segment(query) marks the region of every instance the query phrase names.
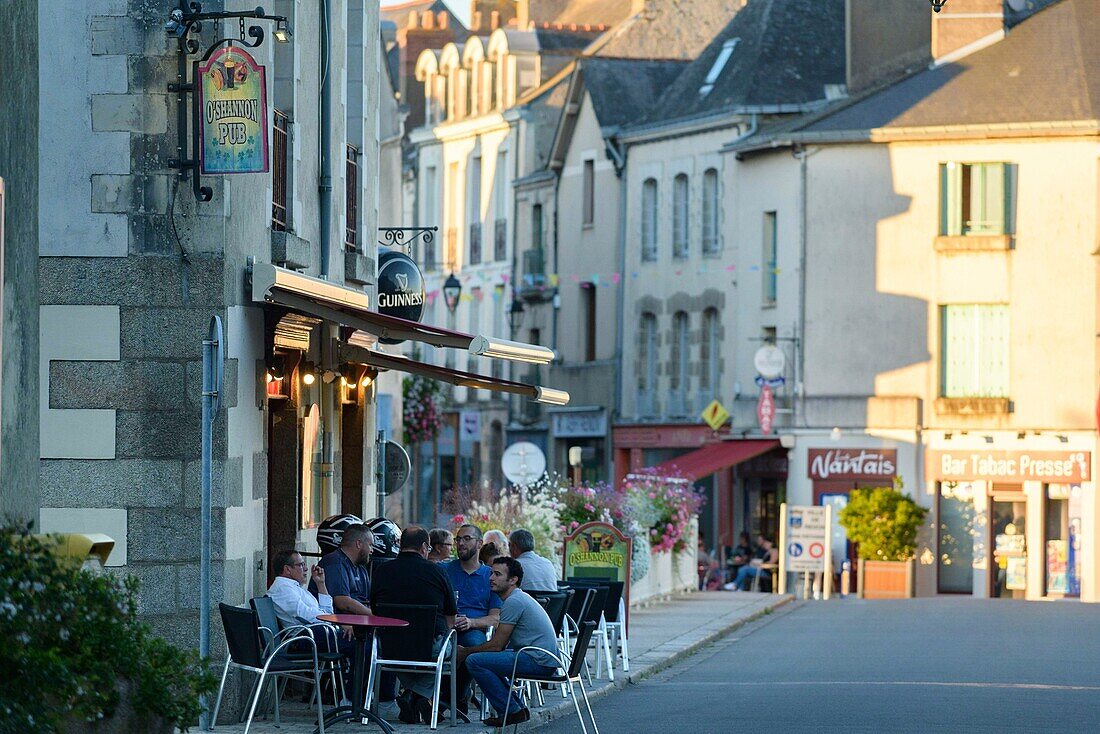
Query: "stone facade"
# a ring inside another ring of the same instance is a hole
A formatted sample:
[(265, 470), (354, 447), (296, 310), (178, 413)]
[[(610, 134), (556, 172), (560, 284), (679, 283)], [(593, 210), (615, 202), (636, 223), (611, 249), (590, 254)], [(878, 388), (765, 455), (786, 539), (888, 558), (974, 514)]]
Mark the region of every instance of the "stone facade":
[[(42, 446), (38, 477), (43, 530), (87, 530), (80, 517), (98, 517), (121, 543), (108, 565), (141, 578), (140, 607), (143, 617), (175, 642), (191, 646), (197, 642), (200, 535), (202, 345), (211, 316), (221, 316), (225, 332), (225, 375), (213, 438), (212, 600), (241, 605), (267, 588), (272, 542), (315, 550), (314, 531), (294, 518), (292, 535), (269, 538), (270, 425), (275, 404), (265, 399), (265, 362), (270, 356), (270, 322), (247, 286), (250, 263), (277, 261), (368, 293), (374, 281), (373, 235), (377, 216), (377, 181), (371, 174), (358, 176), (357, 252), (345, 246), (347, 145), (354, 146), (358, 171), (377, 172), (380, 50), (377, 6), (361, 0), (331, 0), (331, 176), (333, 195), (330, 221), (319, 223), (317, 103), (321, 28), (316, 8), (301, 2), (277, 0), (268, 11), (288, 15), (295, 35), (289, 44), (277, 44), (271, 34), (252, 54), (267, 67), (270, 105), (289, 116), (288, 232), (272, 232), (272, 174), (203, 178), (214, 191), (212, 202), (200, 203), (168, 163), (177, 155), (176, 98), (167, 85), (176, 81), (176, 43), (163, 32), (167, 10), (141, 0), (73, 1), (41, 5), (57, 38), (40, 47), (42, 128), (35, 147), (41, 157), (39, 289), (44, 338), (40, 359)], [(369, 516), (374, 508), (373, 439), (359, 451), (362, 500), (354, 507), (341, 507), (341, 419), (335, 418), (333, 494), (321, 507)], [(373, 437), (373, 396), (349, 404), (361, 433)], [(327, 367), (333, 329), (317, 327), (312, 357)], [(212, 651), (219, 656), (222, 643), (216, 607), (212, 615)], [(216, 38), (209, 21), (202, 35), (203, 49)], [(321, 226), (328, 228), (329, 252), (322, 258)], [(220, 36), (237, 32), (234, 20), (218, 30)]]

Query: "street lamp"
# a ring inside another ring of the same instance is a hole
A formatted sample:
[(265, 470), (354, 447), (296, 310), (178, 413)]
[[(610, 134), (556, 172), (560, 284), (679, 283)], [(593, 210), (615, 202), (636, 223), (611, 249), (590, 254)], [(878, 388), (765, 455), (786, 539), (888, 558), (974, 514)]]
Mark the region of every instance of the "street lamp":
[(525, 310), (521, 301), (514, 297), (508, 312), (508, 319), (512, 338), (514, 339), (516, 333), (522, 324)]
[(445, 282), (442, 288), (446, 306), (448, 310), (452, 315), (455, 313), (460, 297), (462, 288), (461, 283), (452, 272)]

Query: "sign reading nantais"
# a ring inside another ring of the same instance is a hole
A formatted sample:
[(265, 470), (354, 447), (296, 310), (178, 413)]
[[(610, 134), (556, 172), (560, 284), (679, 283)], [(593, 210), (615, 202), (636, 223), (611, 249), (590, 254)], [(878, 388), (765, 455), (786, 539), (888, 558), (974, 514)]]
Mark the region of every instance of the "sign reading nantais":
[(200, 152), (201, 172), (205, 174), (261, 173), (268, 171), (268, 124), (265, 69), (241, 48), (227, 45), (198, 67), (198, 88)]
[(926, 453), (926, 462), (929, 478), (945, 480), (1047, 481), (1057, 483), (1074, 483), (1091, 480), (1091, 453), (1084, 451), (998, 451), (964, 450), (951, 451), (931, 450)]
[(817, 480), (884, 479), (889, 479), (895, 476), (897, 472), (896, 449), (810, 449), (808, 453), (808, 477)]

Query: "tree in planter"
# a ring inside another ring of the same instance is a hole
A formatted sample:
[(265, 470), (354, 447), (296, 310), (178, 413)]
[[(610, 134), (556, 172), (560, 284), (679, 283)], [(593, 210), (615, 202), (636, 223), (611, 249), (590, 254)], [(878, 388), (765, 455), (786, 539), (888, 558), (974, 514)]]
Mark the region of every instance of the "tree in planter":
[[(10, 673), (0, 691), (0, 731), (56, 732), (80, 730), (82, 724), (93, 725), (88, 731), (124, 731), (126, 726), (147, 732), (166, 726), (186, 729), (196, 723), (201, 709), (199, 696), (214, 691), (217, 679), (193, 651), (180, 650), (152, 634), (149, 627), (137, 621), (136, 579), (88, 572), (53, 554), (51, 540), (33, 537), (25, 527), (0, 526), (0, 622), (8, 642), (0, 646), (0, 669)], [(127, 707), (145, 721), (124, 725), (118, 719)]]
[(848, 539), (859, 546), (860, 557), (866, 560), (891, 561), (908, 561), (914, 557), (918, 532), (928, 510), (920, 506), (910, 497), (900, 491), (901, 484), (898, 480), (894, 486), (852, 490), (848, 504), (839, 512), (839, 522), (845, 528)]

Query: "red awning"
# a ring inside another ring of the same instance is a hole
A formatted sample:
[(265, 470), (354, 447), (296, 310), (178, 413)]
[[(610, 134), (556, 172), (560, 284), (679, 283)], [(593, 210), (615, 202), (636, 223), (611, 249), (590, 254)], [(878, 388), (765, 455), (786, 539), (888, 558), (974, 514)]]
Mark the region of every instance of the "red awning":
[(652, 469), (658, 474), (669, 474), (682, 476), (692, 482), (765, 453), (781, 445), (778, 439), (767, 439), (765, 440), (735, 440), (713, 443), (658, 465)]

